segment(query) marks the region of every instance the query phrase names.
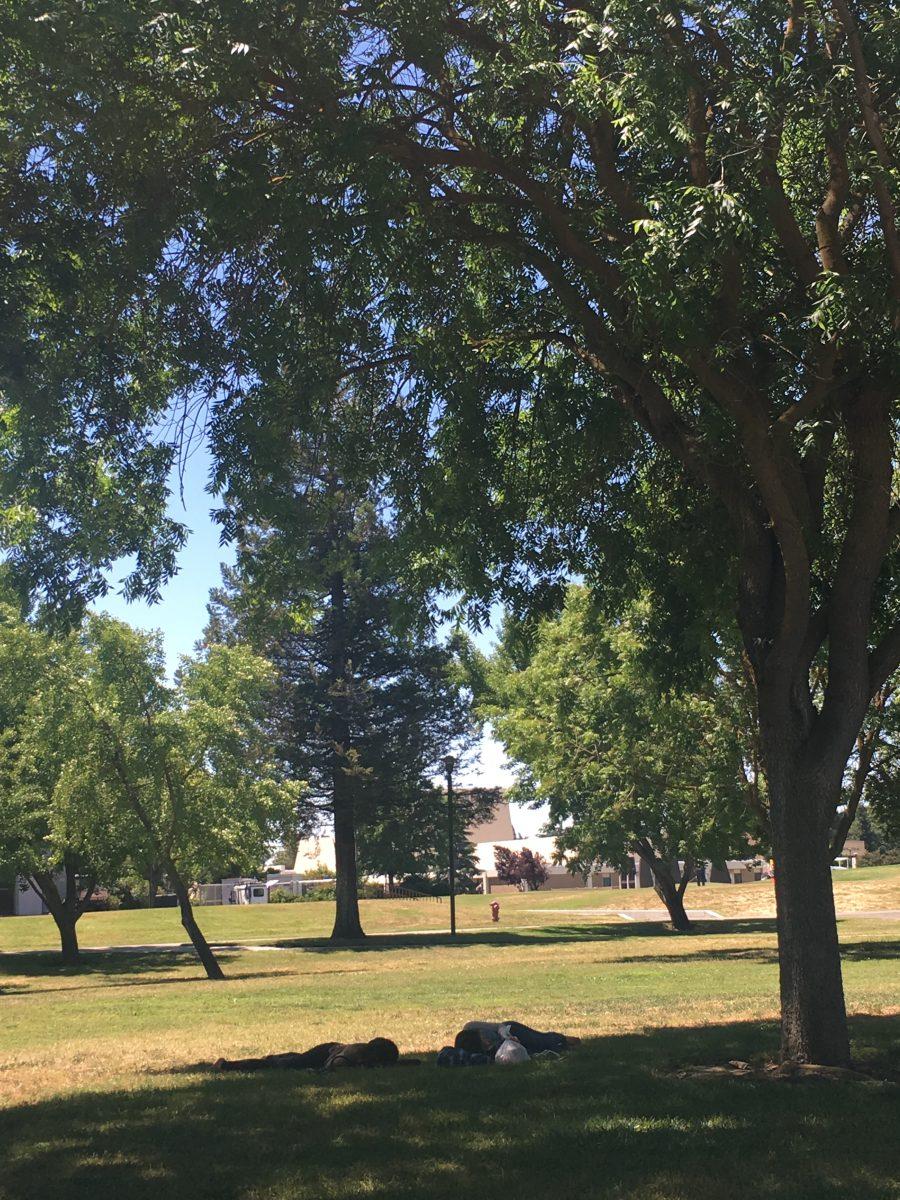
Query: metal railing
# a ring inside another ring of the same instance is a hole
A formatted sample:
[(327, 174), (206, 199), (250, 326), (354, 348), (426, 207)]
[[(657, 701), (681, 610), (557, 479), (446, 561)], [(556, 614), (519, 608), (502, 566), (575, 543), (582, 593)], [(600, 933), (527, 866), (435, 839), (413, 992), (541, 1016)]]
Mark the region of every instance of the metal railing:
[(443, 903), (443, 896), (424, 893), (408, 888), (395, 886), (385, 885), (384, 892), (385, 898), (394, 899), (425, 900), (439, 903)]

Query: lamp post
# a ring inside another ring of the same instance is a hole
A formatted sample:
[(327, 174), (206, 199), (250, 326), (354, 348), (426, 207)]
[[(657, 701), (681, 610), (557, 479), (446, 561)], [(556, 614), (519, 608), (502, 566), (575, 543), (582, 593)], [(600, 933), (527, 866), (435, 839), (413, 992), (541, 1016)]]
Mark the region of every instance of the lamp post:
[(456, 759), (451, 755), (447, 755), (443, 760), (447, 786), (448, 826), (449, 893), (450, 907), (450, 928), (451, 936), (456, 937), (455, 892), (455, 878), (456, 874), (455, 855), (454, 822), (453, 773), (456, 765)]

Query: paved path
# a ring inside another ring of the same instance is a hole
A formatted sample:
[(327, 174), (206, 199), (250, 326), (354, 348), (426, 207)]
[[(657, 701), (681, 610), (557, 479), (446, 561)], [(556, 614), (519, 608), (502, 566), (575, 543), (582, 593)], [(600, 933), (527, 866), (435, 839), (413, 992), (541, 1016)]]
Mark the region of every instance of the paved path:
[(837, 914), (838, 919), (861, 918), (892, 920), (900, 920), (900, 909), (887, 909), (885, 910), (862, 910), (856, 911), (852, 910), (840, 911)]
[[(628, 921), (635, 922), (645, 921), (650, 922), (668, 921), (670, 917), (666, 909), (634, 909), (632, 910), (619, 910), (617, 915)], [(686, 913), (689, 920), (723, 920), (723, 916), (714, 910), (704, 909), (685, 909)]]
[[(81, 946), (83, 954), (141, 954), (161, 952), (193, 952), (191, 942), (166, 942), (160, 943), (97, 946)], [(668, 913), (662, 909), (611, 910), (613, 909), (543, 909), (538, 911), (557, 915), (600, 914), (633, 922), (662, 922), (668, 920)], [(262, 942), (210, 942), (212, 949), (216, 951), (279, 952), (305, 949), (305, 943), (315, 940), (327, 944), (328, 940), (325, 935), (318, 939), (309, 938), (285, 939), (280, 943)], [(840, 911), (836, 914), (838, 919), (870, 919), (892, 921), (900, 921), (900, 909)], [(498, 924), (458, 929), (460, 934), (493, 932), (508, 933), (549, 928), (547, 923), (528, 925), (504, 926), (502, 922)], [(699, 920), (775, 920), (770, 914), (742, 914), (732, 917), (724, 916), (712, 910), (689, 910), (688, 917)], [(425, 929), (393, 930), (370, 933), (370, 938), (430, 936), (450, 933), (446, 927)], [(37, 949), (0, 951), (0, 957), (53, 953), (56, 947)]]

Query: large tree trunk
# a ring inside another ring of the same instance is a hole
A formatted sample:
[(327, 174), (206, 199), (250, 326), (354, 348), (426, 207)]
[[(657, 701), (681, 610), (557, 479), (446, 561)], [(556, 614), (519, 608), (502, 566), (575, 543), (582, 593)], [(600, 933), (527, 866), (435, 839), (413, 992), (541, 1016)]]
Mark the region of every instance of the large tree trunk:
[(356, 940), (364, 937), (360, 919), (358, 897), (358, 883), (355, 836), (355, 816), (351, 788), (352, 782), (348, 780), (335, 788), (334, 824), (336, 875), (336, 909), (334, 925), (331, 936), (334, 940)]
[(173, 863), (169, 862), (166, 866), (166, 871), (178, 901), (182, 924), (210, 980), (224, 980), (225, 976), (213, 952), (195, 919), (187, 887)]
[(76, 928), (77, 916), (73, 917), (68, 911), (64, 909), (62, 919), (58, 919), (54, 916), (59, 931), (61, 944), (61, 955), (63, 964), (69, 966), (77, 966), (81, 960)]
[(44, 900), (57, 928), (60, 939), (61, 959), (65, 966), (77, 966), (80, 962), (80, 952), (76, 929), (76, 925), (79, 914), (64, 903), (54, 887), (41, 892)]
[(829, 784), (791, 760), (790, 748), (768, 745), (767, 770), (775, 877), (780, 977), (782, 1052), (783, 1059), (846, 1066), (851, 1062), (830, 865), (829, 829), (826, 814), (834, 811), (840, 782)]

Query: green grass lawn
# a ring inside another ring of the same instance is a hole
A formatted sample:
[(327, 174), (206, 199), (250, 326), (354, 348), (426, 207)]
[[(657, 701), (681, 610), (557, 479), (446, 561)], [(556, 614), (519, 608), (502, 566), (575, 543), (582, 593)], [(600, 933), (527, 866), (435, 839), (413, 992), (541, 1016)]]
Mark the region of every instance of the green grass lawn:
[[(490, 899), (500, 900), (502, 929), (557, 922), (560, 915), (570, 912), (573, 919), (598, 919), (593, 909), (603, 909), (611, 921), (618, 922), (617, 909), (659, 908), (660, 901), (651, 888), (634, 890), (605, 889), (504, 894), (495, 897), (463, 896), (457, 898), (458, 928), (480, 929), (491, 924)], [(296, 938), (328, 937), (335, 915), (331, 902), (309, 902), (296, 904), (248, 906), (209, 906), (196, 909), (201, 926), (210, 941), (274, 941)], [(141, 910), (86, 914), (77, 925), (82, 947), (180, 942), (186, 939), (176, 909)], [(442, 901), (362, 901), (361, 906), (363, 925), (371, 933), (441, 929), (449, 926), (449, 903)], [(837, 908), (847, 910), (900, 908), (900, 866), (834, 873)], [(711, 909), (727, 917), (774, 916), (774, 899), (771, 881), (737, 886), (726, 885), (690, 886), (687, 893), (688, 907)], [(59, 938), (50, 916), (0, 919), (0, 952), (57, 948)]]
[[(0, 1198), (30, 1200), (35, 1196), (184, 1200), (202, 1198), (439, 1200), (504, 1194), (528, 1200), (554, 1195), (680, 1200), (699, 1196), (900, 1199), (900, 1083), (679, 1079), (680, 1066), (771, 1056), (777, 1048), (777, 967), (772, 920), (738, 916), (677, 936), (658, 925), (617, 922), (605, 896), (550, 894), (502, 897), (502, 927), (478, 932), (488, 903), (481, 896), (464, 899), (457, 945), (442, 934), (389, 932), (440, 927), (447, 906), (371, 902), (363, 918), (374, 935), (359, 947), (335, 949), (322, 941), (333, 917), (330, 904), (202, 911), (209, 935), (226, 940), (306, 938), (279, 950), (223, 949), (226, 983), (209, 984), (190, 954), (87, 954), (81, 970), (60, 970), (55, 952), (0, 954)], [(840, 923), (855, 1055), (884, 1074), (900, 1075), (900, 923), (850, 918)], [(565, 1060), (510, 1068), (438, 1070), (433, 1055), (472, 1016), (508, 1016), (581, 1035), (585, 1043)], [(326, 1039), (356, 1039), (388, 1035), (425, 1063), (400, 1070), (325, 1077), (285, 1072), (220, 1076), (207, 1069), (212, 1059), (298, 1048)], [(98, 944), (179, 940), (177, 913), (98, 914), (84, 927)], [(856, 908), (900, 907), (900, 872), (886, 868), (839, 883), (870, 898)], [(0, 921), (0, 946), (23, 949), (52, 945), (43, 917)], [(731, 903), (746, 910), (754, 889), (730, 889)], [(690, 903), (722, 910), (707, 888)]]

